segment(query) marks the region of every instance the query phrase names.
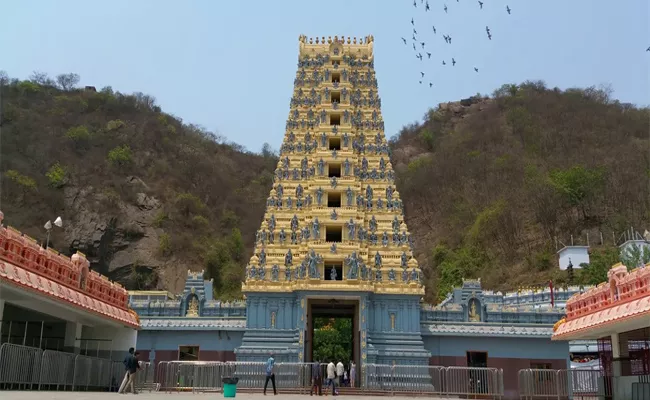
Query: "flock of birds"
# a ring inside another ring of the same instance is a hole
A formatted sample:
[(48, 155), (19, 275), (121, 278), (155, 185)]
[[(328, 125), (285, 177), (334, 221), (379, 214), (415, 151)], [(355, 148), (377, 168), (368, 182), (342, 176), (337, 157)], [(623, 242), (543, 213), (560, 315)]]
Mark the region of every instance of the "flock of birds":
[[(427, 43), (423, 40), (418, 39), (418, 33), (416, 26), (415, 18), (413, 16), (410, 21), (412, 26), (412, 34), (411, 38), (413, 51), (416, 53), (416, 58), (423, 62), (424, 59), (423, 51), (426, 55), (428, 61), (432, 56), (431, 52), (427, 51)], [(427, 13), (431, 11), (429, 0), (420, 0), (420, 7), (418, 7), (418, 0), (413, 0), (413, 7), (423, 9)], [(443, 34), (442, 36), (446, 43), (450, 45), (452, 44), (452, 38), (450, 34)], [(487, 39), (492, 41), (492, 34), (488, 25), (485, 29)], [(478, 0), (477, 3), (480, 10), (483, 10), (484, 5), (487, 0), (482, 1)], [(426, 76), (425, 72), (421, 72), (419, 83), (423, 85), (423, 80)], [(445, 3), (442, 8), (445, 14), (449, 14), (449, 9)], [(456, 66), (457, 62), (455, 58), (451, 56), (451, 63), (452, 67)], [(504, 11), (510, 15), (512, 10), (507, 4)], [(431, 25), (432, 31), (434, 35), (437, 35), (437, 30), (435, 25)], [(408, 40), (404, 37), (400, 37), (405, 46), (408, 46)], [(445, 66), (448, 64), (448, 60), (442, 59), (442, 65)], [(480, 70), (474, 65), (474, 70), (477, 74)], [(433, 83), (429, 82), (429, 87), (433, 88)], [(456, 0), (456, 2), (460, 2), (460, 0)], [(425, 28), (428, 30), (428, 26)]]

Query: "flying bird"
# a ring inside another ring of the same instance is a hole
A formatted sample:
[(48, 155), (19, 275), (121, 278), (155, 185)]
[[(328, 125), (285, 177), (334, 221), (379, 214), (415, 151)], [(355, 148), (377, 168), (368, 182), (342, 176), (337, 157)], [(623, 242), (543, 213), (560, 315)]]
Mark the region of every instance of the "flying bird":
[(455, 66), (456, 62), (454, 58), (452, 58), (452, 66)]
[(407, 44), (407, 42), (405, 38), (401, 37), (401, 38), (405, 45)]
[(424, 77), (425, 75), (425, 73), (423, 72), (421, 72), (421, 77)]
[(489, 34), (490, 32), (490, 30), (488, 26), (486, 26), (486, 28), (485, 28), (487, 33)]
[(414, 33), (412, 36), (412, 40), (415, 41), (416, 41), (416, 38)]
[(492, 37), (491, 33), (488, 33), (488, 37), (490, 41), (492, 38)]
[(452, 40), (451, 36), (447, 36), (448, 40), (448, 42), (450, 45)]
[(480, 6), (480, 9), (484, 8), (483, 7), (483, 2), (479, 1), (478, 2)]
[(429, 60), (431, 57), (432, 53), (427, 52), (426, 55), (427, 53)]
[(422, 80), (420, 80), (419, 83), (422, 84)]
[(413, 46), (414, 51), (416, 51), (415, 43), (412, 44)]
[(430, 82), (429, 85), (430, 88), (434, 85)]
[(442, 64), (442, 65), (446, 65), (446, 63), (443, 59)]
[(446, 5), (445, 3), (444, 8), (445, 13), (449, 12), (446, 10), (448, 10)]
[(417, 35), (417, 32), (414, 28), (413, 31), (414, 35)]
[(417, 4), (415, 0), (413, 2), (413, 6), (417, 8)]
[(438, 33), (437, 32), (435, 26), (432, 26), (434, 34)]
[(510, 13), (511, 15), (511, 10), (507, 4), (506, 9), (509, 15)]
[(645, 50), (648, 52), (650, 52), (650, 47), (649, 47)]
[(425, 47), (425, 42), (421, 42), (422, 49), (423, 48)]
[(429, 11), (430, 9), (428, 1), (427, 0), (425, 7), (425, 11)]
[(477, 72), (479, 72), (478, 68), (474, 67), (475, 72), (479, 73)]
[(443, 37), (445, 41), (445, 42), (449, 43), (449, 40), (447, 35), (443, 35)]
[(414, 20), (412, 17), (411, 22), (414, 27)]
[(419, 58), (421, 62), (423, 59), (423, 57), (421, 53), (418, 53), (417, 59), (418, 58)]

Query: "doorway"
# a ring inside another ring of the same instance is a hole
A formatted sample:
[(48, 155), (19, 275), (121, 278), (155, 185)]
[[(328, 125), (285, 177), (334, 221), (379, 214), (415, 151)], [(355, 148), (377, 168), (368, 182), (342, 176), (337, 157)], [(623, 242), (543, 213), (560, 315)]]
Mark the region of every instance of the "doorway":
[(470, 367), (469, 373), (470, 381), (469, 383), (471, 387), (470, 389), (473, 393), (477, 393), (481, 394), (488, 393), (489, 378), (487, 380), (486, 371), (481, 368), (487, 368), (487, 362), (488, 356), (487, 352), (467, 351), (467, 367)]
[(307, 299), (307, 316), (305, 350), (305, 362), (314, 362), (327, 363), (331, 361), (335, 363), (342, 362), (349, 376), (351, 361), (356, 365), (355, 380), (358, 387), (361, 369), (360, 362), (359, 300), (342, 300), (321, 298)]

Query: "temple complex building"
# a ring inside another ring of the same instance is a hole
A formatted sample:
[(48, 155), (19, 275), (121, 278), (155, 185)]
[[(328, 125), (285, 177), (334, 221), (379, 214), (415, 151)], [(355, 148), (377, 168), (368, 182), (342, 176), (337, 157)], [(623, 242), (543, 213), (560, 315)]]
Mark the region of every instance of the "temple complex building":
[[(63, 353), (81, 354), (99, 359), (123, 359), (126, 350), (135, 345), (139, 323), (137, 314), (128, 308), (128, 293), (122, 286), (91, 270), (85, 256), (79, 252), (67, 258), (50, 248), (44, 249), (32, 238), (12, 228), (2, 225), (4, 215), (0, 211), (0, 365), (10, 366), (16, 363), (40, 365), (40, 358), (45, 350), (52, 357), (67, 356)], [(0, 383), (7, 377), (0, 372)], [(13, 359), (20, 353), (20, 359)]]
[(599, 378), (599, 391), (619, 399), (635, 398), (634, 393), (649, 392), (650, 386), (648, 379), (650, 372), (650, 264), (627, 271), (628, 267), (619, 263), (608, 272), (608, 281), (570, 298), (566, 305), (566, 318), (557, 322), (554, 328), (553, 341), (598, 340), (598, 349), (600, 361), (600, 367), (605, 374)]

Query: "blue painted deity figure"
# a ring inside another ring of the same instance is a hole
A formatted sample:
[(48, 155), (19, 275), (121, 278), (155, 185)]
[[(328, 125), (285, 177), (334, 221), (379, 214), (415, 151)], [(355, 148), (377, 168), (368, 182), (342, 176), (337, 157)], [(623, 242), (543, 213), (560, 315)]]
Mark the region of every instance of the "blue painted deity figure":
[(267, 238), (267, 233), (265, 229), (261, 231), (260, 238), (260, 239), (263, 245), (266, 242)]
[(400, 223), (397, 216), (396, 215), (392, 221), (392, 227), (393, 231), (399, 231)]
[(324, 171), (325, 163), (323, 159), (321, 158), (318, 163), (318, 172), (320, 176), (322, 176), (324, 175)]
[(377, 282), (381, 282), (382, 280), (382, 273), (381, 269), (377, 268), (375, 272), (375, 279)]
[(260, 265), (258, 269), (258, 276), (259, 280), (265, 280), (266, 276), (266, 272), (264, 267)]
[(356, 198), (357, 207), (359, 207), (359, 208), (363, 206), (364, 200), (363, 196), (360, 194), (358, 194)]
[(285, 266), (289, 266), (292, 265), (293, 258), (292, 254), (291, 249), (289, 249), (285, 256)]
[(250, 265), (248, 269), (248, 275), (251, 280), (255, 279), (257, 275), (257, 270), (255, 266), (254, 265)]
[(312, 230), (313, 236), (315, 240), (319, 240), (320, 238), (320, 224), (317, 217), (316, 217), (312, 223)]
[(387, 247), (389, 243), (389, 237), (387, 231), (384, 231), (382, 235), (382, 245), (383, 247)]
[(378, 117), (377, 111), (375, 110), (373, 110), (372, 117), (373, 120), (376, 121)]
[(347, 236), (349, 240), (354, 240), (355, 238), (355, 228), (356, 226), (352, 218), (350, 218), (349, 222), (346, 223), (348, 231), (348, 235)]
[[(335, 134), (339, 133), (338, 132), (338, 125), (333, 125), (332, 128), (332, 132)], [(334, 103), (334, 107), (332, 108), (337, 109), (337, 104), (339, 103)]]
[(364, 157), (363, 156), (362, 163), (362, 170), (366, 171), (368, 168), (368, 160)]
[(407, 265), (408, 261), (406, 252), (403, 252), (401, 256), (401, 267), (403, 268), (407, 268)]
[(290, 226), (292, 230), (292, 231), (296, 231), (298, 229), (299, 223), (298, 218), (296, 214), (295, 213), (290, 222)]
[(292, 209), (293, 203), (292, 198), (290, 197), (288, 197), (286, 201), (286, 205), (288, 209)]
[[(305, 135), (305, 142), (310, 142), (311, 140), (311, 135), (308, 131)], [(306, 160), (306, 157), (305, 158)]]
[(389, 170), (387, 173), (387, 177), (391, 182), (394, 181), (394, 172), (393, 170)]
[(308, 166), (308, 161), (307, 157), (304, 157), (301, 161), (301, 168), (306, 169)]
[(381, 170), (385, 170), (386, 166), (386, 164), (383, 157), (381, 157), (380, 160), (380, 168)]
[(330, 73), (329, 69), (326, 69), (325, 72), (325, 78), (324, 78), (326, 81), (329, 80)]
[(364, 228), (361, 226), (359, 226), (357, 230), (357, 238), (359, 241), (363, 241), (365, 239), (364, 232)]
[(298, 180), (299, 178), (299, 172), (297, 168), (294, 168), (292, 172), (293, 172), (293, 180)]
[(370, 178), (374, 180), (378, 179), (378, 172), (376, 168), (373, 168), (371, 172), (370, 173)]
[(358, 261), (356, 251), (354, 251), (351, 256), (346, 257), (346, 262), (348, 266), (348, 273), (347, 278), (350, 279), (357, 279), (358, 277)]
[(325, 123), (326, 119), (326, 117), (327, 115), (325, 110), (322, 110), (320, 114), (321, 123)]
[(260, 261), (260, 265), (262, 265), (266, 264), (266, 250), (265, 252), (263, 248), (261, 251), (260, 249), (260, 253), (259, 257)]
[(408, 283), (409, 277), (408, 271), (407, 269), (403, 269), (402, 272), (402, 280), (404, 283)]
[(335, 254), (337, 253), (337, 248), (336, 243), (332, 243), (332, 245), (330, 247), (330, 253)]
[(394, 269), (391, 268), (389, 271), (388, 278), (390, 282), (394, 282), (395, 280), (395, 273)]
[[(296, 146), (296, 151), (300, 153), (304, 152), (303, 151), (303, 144), (299, 142)], [(303, 168), (302, 170), (304, 170)]]
[(303, 188), (301, 184), (299, 184), (296, 188), (296, 189), (295, 193), (297, 198), (301, 198), (303, 195)]
[(291, 240), (291, 244), (298, 244), (298, 237), (296, 231), (292, 231), (290, 236)]
[(369, 239), (372, 245), (376, 246), (378, 243), (378, 235), (374, 232), (372, 232), (369, 237)]
[(400, 244), (402, 245), (406, 245), (408, 242), (406, 231), (402, 231), (402, 233), (400, 237)]
[(332, 149), (332, 153), (331, 153), (333, 158), (336, 159), (338, 155), (337, 151), (336, 149)]
[(349, 137), (348, 133), (344, 133), (342, 137), (343, 139), (343, 147), (348, 148), (349, 146)]
[(337, 272), (335, 267), (332, 267), (330, 273), (330, 279), (333, 280), (337, 280)]
[(347, 206), (352, 206), (353, 204), (354, 198), (354, 194), (350, 186), (349, 185), (346, 191)]
[(275, 232), (271, 231), (269, 233), (268, 239), (270, 244), (273, 244), (274, 242), (274, 233)]
[(419, 280), (419, 275), (416, 269), (414, 267), (411, 272), (411, 281), (416, 282), (420, 281)]
[(312, 198), (311, 194), (308, 194), (306, 198), (306, 206), (311, 206), (312, 202)]
[(303, 200), (302, 198), (298, 198), (296, 202), (296, 206), (298, 209), (302, 209), (303, 205)]
[(361, 279), (365, 281), (366, 280), (368, 279), (368, 270), (366, 266), (363, 262), (364, 261), (360, 261), (360, 265)]
[(300, 265), (299, 270), (299, 275), (300, 279), (305, 279), (307, 272), (306, 264), (304, 260), (303, 260)]
[(277, 282), (279, 278), (279, 266), (276, 264), (275, 263), (272, 267), (271, 274), (271, 280), (275, 282)]
[(333, 220), (337, 220), (338, 216), (337, 211), (336, 213), (336, 209), (334, 209), (330, 215), (331, 219)]
[(327, 135), (324, 133), (322, 133), (321, 136), (321, 147), (327, 147)]
[(329, 99), (330, 97), (330, 91), (328, 87), (326, 87), (324, 91), (324, 95), (326, 99)]
[(330, 178), (330, 184), (332, 188), (336, 188), (338, 184), (338, 182), (337, 178), (333, 176), (333, 177)]
[(276, 188), (276, 192), (278, 197), (281, 198), (283, 197), (283, 186), (280, 184), (278, 184)]
[(366, 198), (368, 199), (372, 199), (373, 197), (373, 190), (370, 185), (367, 185), (366, 192)]
[(386, 189), (386, 196), (387, 200), (392, 200), (393, 193), (393, 189), (392, 186), (388, 185)]
[(383, 208), (383, 201), (381, 197), (380, 196), (377, 200), (377, 208), (380, 210), (384, 209)]
[(375, 232), (377, 228), (377, 221), (374, 215), (373, 214), (369, 222), (369, 229), (371, 232)]
[(266, 203), (267, 207), (273, 207), (275, 202), (273, 197), (268, 197)]
[(279, 237), (280, 243), (283, 244), (286, 240), (286, 234), (283, 228), (280, 230)]
[(346, 81), (347, 81), (348, 77), (348, 74), (347, 69), (343, 69), (343, 70), (341, 74), (343, 80)]
[(392, 241), (393, 245), (398, 245), (399, 243), (399, 233), (397, 232), (393, 232), (392, 237)]
[(370, 199), (369, 197), (366, 201), (366, 209), (369, 211), (371, 211), (373, 206), (372, 201), (371, 197)]
[(382, 258), (379, 252), (377, 251), (375, 255), (375, 267), (380, 268), (382, 264)]
[(282, 159), (282, 167), (286, 169), (287, 168), (289, 167), (290, 162), (288, 157), (286, 155), (285, 158)]
[(345, 110), (343, 114), (343, 121), (346, 125), (349, 121), (350, 116), (348, 110)]
[(288, 168), (283, 170), (283, 178), (284, 180), (288, 180), (289, 178), (289, 170)]
[(321, 206), (322, 205), (323, 191), (322, 187), (319, 187), (316, 192), (317, 204), (319, 206)]
[(318, 266), (318, 258), (314, 250), (312, 249), (309, 254), (307, 260), (309, 267), (309, 277), (312, 278), (320, 278), (320, 276)]
[(315, 166), (312, 165), (309, 170), (310, 177), (313, 177), (315, 174)]

